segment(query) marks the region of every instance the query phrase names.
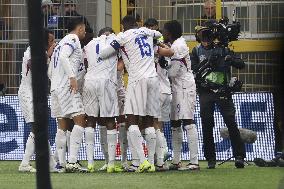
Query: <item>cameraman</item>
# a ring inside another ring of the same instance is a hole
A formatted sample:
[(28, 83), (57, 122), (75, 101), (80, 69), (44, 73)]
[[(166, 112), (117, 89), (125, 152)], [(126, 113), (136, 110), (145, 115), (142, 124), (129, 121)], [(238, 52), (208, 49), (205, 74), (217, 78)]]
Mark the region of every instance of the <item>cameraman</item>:
[(201, 116), (204, 145), (204, 151), (205, 157), (208, 162), (208, 169), (214, 169), (216, 164), (216, 155), (213, 135), (214, 119), (214, 114), (215, 104), (217, 105), (223, 118), (225, 123), (228, 128), (233, 150), (233, 154), (235, 158), (235, 166), (238, 168), (244, 168), (245, 148), (244, 144), (240, 137), (240, 133), (237, 127), (237, 124), (235, 120), (235, 110), (232, 98), (232, 90), (234, 89), (229, 88), (229, 84), (231, 76), (231, 66), (240, 69), (244, 68), (245, 64), (242, 60), (234, 55), (229, 49), (222, 46), (216, 46), (213, 42), (213, 33), (211, 29), (204, 27), (197, 32), (197, 40), (202, 43), (193, 48), (191, 58), (192, 68), (195, 76), (200, 102), (200, 112)]

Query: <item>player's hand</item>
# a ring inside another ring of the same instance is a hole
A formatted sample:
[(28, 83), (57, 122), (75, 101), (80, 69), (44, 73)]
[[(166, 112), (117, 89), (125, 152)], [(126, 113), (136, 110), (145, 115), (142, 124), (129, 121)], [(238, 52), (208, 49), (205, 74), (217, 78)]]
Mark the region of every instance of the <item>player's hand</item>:
[(55, 43), (48, 49), (47, 54), (49, 58), (52, 56), (54, 49), (56, 45), (56, 43)]
[(74, 94), (77, 92), (78, 88), (78, 86), (76, 78), (72, 77), (70, 79), (70, 89), (71, 93), (74, 92)]

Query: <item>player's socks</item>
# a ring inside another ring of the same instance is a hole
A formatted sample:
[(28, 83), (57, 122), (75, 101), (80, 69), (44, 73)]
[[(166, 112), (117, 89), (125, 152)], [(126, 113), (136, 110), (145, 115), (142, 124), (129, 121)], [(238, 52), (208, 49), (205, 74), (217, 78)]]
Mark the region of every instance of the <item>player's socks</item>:
[(70, 141), (71, 131), (67, 130), (66, 133), (66, 140), (68, 153), (70, 154)]
[(56, 146), (56, 150), (58, 154), (59, 163), (61, 166), (65, 166), (66, 162), (66, 132), (60, 129), (57, 129), (57, 131), (55, 139)]
[(187, 125), (184, 127), (187, 132), (187, 138), (188, 146), (190, 153), (190, 163), (193, 164), (198, 164), (198, 134), (197, 129), (195, 124), (189, 124), (191, 125)]
[(54, 152), (54, 160), (57, 161), (55, 162), (59, 164), (59, 161), (57, 147)]
[(180, 162), (181, 148), (182, 146), (183, 132), (181, 127), (178, 127), (174, 128), (173, 126), (172, 131), (172, 135), (173, 151), (173, 164), (178, 164)]
[(35, 151), (35, 142), (34, 135), (31, 131), (30, 133), (26, 143), (26, 147), (22, 162), (21, 161), (21, 165), (29, 165), (30, 160)]
[(154, 127), (149, 127), (145, 129), (145, 138), (147, 146), (148, 152), (148, 161), (152, 164), (154, 165), (154, 159), (156, 144), (156, 132)]
[(107, 137), (107, 130), (106, 126), (101, 126), (99, 127), (100, 129), (100, 140), (102, 151), (104, 155), (106, 164), (107, 164), (109, 160), (107, 159), (109, 159), (108, 156), (108, 152)]
[(131, 125), (128, 130), (129, 132), (129, 137), (132, 143), (134, 150), (137, 154), (139, 158), (140, 164), (142, 164), (147, 160), (144, 154), (144, 150), (142, 145), (143, 139), (140, 131), (138, 125)]
[(128, 143), (132, 158), (132, 165), (136, 167), (138, 167), (140, 164), (139, 158), (137, 153), (135, 149), (133, 144), (132, 143), (130, 139), (130, 134), (128, 130), (127, 132), (127, 137)]
[(54, 158), (54, 155), (53, 155), (49, 141), (48, 140), (49, 155), (50, 155), (49, 160), (50, 173), (51, 172), (55, 173), (53, 172), (59, 172), (59, 171), (56, 166), (56, 162)]
[(90, 127), (86, 127), (85, 130), (85, 135), (86, 151), (87, 155), (88, 165), (92, 165), (94, 162), (94, 144), (95, 136), (95, 132), (94, 128)]
[(107, 139), (108, 149), (108, 153), (109, 159), (108, 166), (113, 166), (115, 162), (116, 149), (117, 137), (117, 130), (115, 129), (111, 130), (107, 130)]
[(119, 128), (119, 140), (121, 152), (121, 163), (123, 164), (127, 163), (127, 151), (128, 145), (127, 136), (127, 132), (125, 127), (125, 123), (120, 123)]
[(163, 135), (165, 135), (159, 130), (161, 129), (157, 129), (156, 132), (156, 152), (157, 162), (157, 166), (163, 166), (164, 162), (164, 150), (165, 152), (164, 145), (164, 139)]
[(80, 146), (82, 142), (84, 132), (84, 128), (78, 125), (74, 125), (74, 127), (71, 133), (70, 140), (70, 150), (69, 163), (75, 163), (77, 162), (77, 158)]

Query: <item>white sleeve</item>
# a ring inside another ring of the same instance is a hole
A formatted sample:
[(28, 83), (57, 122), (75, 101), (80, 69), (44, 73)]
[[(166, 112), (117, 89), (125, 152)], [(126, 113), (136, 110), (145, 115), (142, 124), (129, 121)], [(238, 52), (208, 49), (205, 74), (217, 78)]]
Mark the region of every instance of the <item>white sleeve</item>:
[(62, 65), (65, 72), (68, 76), (69, 78), (74, 77), (76, 76), (72, 68), (69, 58), (72, 53), (73, 53), (74, 49), (70, 47), (71, 46), (64, 44), (66, 45), (63, 45), (59, 56), (59, 60), (61, 64)]
[(156, 30), (152, 30), (145, 27), (145, 32), (146, 30), (147, 35), (153, 37), (154, 39), (158, 39), (158, 38), (162, 37), (162, 34), (158, 31)]
[(119, 33), (118, 36), (114, 37), (113, 40), (100, 51), (100, 58), (105, 59), (118, 53), (118, 49), (119, 50), (121, 46), (123, 46), (124, 43), (123, 38), (123, 33)]
[(174, 52), (174, 56), (173, 54), (172, 59), (181, 59), (186, 57), (189, 53), (189, 49), (188, 47), (184, 45), (179, 45), (181, 46), (175, 45), (177, 46), (173, 46), (171, 47)]

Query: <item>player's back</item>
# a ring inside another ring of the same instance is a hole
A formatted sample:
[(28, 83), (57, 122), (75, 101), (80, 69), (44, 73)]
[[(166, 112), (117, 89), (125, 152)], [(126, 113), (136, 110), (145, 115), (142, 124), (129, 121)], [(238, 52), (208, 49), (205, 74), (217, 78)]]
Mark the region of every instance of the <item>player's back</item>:
[(193, 74), (191, 69), (191, 65), (188, 46), (187, 45), (185, 39), (181, 37), (174, 41), (174, 42), (171, 47), (171, 48), (174, 52), (174, 54), (171, 58), (171, 67), (173, 67), (169, 69), (169, 76), (171, 77), (172, 81), (172, 89), (173, 91), (177, 91), (182, 88), (183, 89), (195, 90), (195, 82)]
[(65, 86), (69, 84), (69, 78), (63, 67), (62, 62), (60, 62), (60, 57), (62, 52), (62, 48), (67, 45), (69, 49), (70, 47), (69, 56), (69, 63), (76, 78), (83, 69), (82, 51), (80, 42), (78, 36), (74, 34), (68, 34), (63, 38), (55, 48), (51, 58), (51, 74), (50, 78), (51, 82), (51, 91)]
[(117, 82), (117, 66), (118, 58), (117, 54), (115, 54), (103, 60), (99, 57), (100, 51), (103, 49), (114, 40), (116, 36), (114, 34), (108, 35), (110, 36), (103, 35), (99, 37), (95, 38), (91, 41), (88, 44), (84, 49), (85, 51), (88, 63), (88, 68), (86, 76), (85, 74), (85, 79), (87, 80), (103, 78), (105, 79), (109, 79), (115, 83)]
[(129, 83), (139, 80), (142, 78), (154, 77), (157, 76), (155, 69), (154, 58), (153, 42), (153, 38), (155, 35), (154, 31), (144, 27), (137, 29), (131, 29), (117, 35), (118, 39), (121, 46), (122, 51), (127, 59), (123, 61), (126, 63), (127, 70), (129, 74)]
[(31, 70), (31, 54), (30, 47), (28, 47), (24, 53), (22, 64), (22, 72), (21, 76), (22, 76), (21, 80), (20, 89), (28, 88), (31, 89), (32, 87)]

